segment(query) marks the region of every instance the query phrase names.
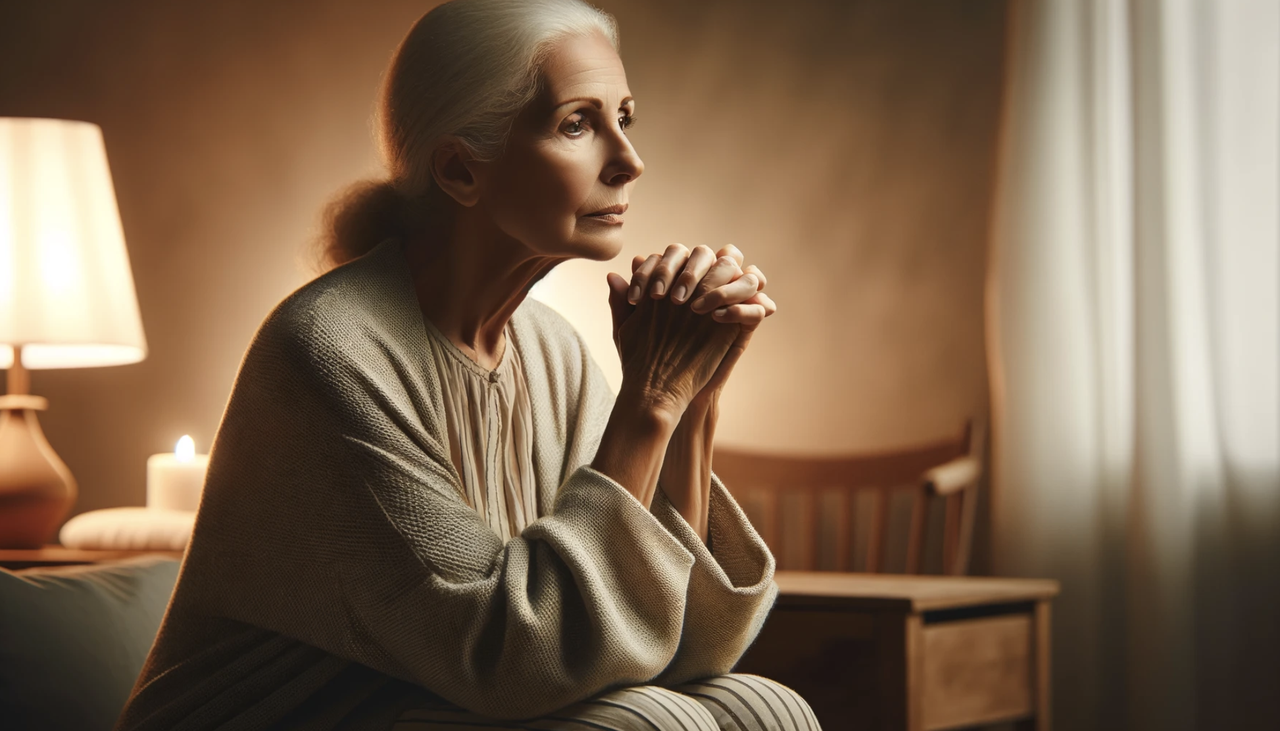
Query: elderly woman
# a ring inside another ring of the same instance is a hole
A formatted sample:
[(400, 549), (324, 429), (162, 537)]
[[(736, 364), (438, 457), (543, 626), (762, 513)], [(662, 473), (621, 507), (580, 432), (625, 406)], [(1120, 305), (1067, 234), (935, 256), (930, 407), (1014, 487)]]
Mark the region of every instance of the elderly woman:
[(578, 0), (454, 0), (427, 13), (403, 40), (386, 75), (379, 108), (380, 142), (390, 176), (358, 185), (331, 206), (324, 255), (331, 269), (287, 298), (266, 318), (245, 357), (216, 440), (198, 520), (167, 615), (117, 729), (818, 729), (812, 711), (797, 694), (771, 680), (728, 673), (758, 632), (776, 596), (773, 557), (709, 466), (718, 395), (753, 331), (776, 307), (761, 291), (766, 278), (736, 250), (676, 247), (634, 262), (631, 280), (609, 274), (609, 297), (624, 380), (615, 398), (576, 330), (555, 312), (526, 296), (532, 284), (568, 258), (607, 260), (619, 254), (627, 199), (644, 166), (625, 133), (635, 115), (610, 17)]

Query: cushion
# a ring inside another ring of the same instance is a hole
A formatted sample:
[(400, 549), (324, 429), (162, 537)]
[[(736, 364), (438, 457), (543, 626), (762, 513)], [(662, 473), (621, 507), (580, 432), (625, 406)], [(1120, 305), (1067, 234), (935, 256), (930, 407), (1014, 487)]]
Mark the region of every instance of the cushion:
[(65, 523), (59, 534), (59, 542), (68, 548), (115, 550), (156, 550), (183, 551), (190, 538), (196, 513), (192, 511), (184, 511), (137, 507), (123, 507), (90, 511), (77, 515)]
[(121, 712), (155, 638), (177, 578), (180, 562), (176, 559), (151, 556), (85, 566), (30, 569), (16, 572), (0, 569), (0, 718), (5, 729), (47, 729), (110, 730)]

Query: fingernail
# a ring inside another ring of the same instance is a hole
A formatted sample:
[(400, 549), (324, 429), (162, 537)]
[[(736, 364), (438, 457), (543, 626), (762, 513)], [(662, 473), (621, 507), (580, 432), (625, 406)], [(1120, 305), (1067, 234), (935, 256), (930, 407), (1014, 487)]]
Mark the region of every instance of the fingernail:
[(653, 284), (652, 291), (654, 295), (660, 297), (664, 293), (665, 289), (665, 284), (660, 281)]
[(681, 284), (674, 289), (672, 293), (672, 298), (678, 302), (682, 302), (687, 294), (687, 288), (685, 285)]
[(628, 291), (628, 301), (633, 304), (635, 304), (641, 295), (641, 288), (637, 285), (633, 285)]
[(691, 309), (696, 312), (705, 305), (705, 298), (698, 298), (690, 304)]
[(718, 317), (722, 317), (726, 316), (728, 312), (728, 307), (720, 308), (714, 311), (714, 316)]

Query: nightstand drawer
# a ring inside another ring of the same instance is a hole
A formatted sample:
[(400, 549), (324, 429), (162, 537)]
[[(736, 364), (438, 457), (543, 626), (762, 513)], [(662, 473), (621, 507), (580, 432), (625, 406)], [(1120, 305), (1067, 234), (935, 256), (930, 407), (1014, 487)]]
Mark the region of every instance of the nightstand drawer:
[(927, 731), (1024, 717), (1033, 714), (1033, 622), (1029, 613), (926, 624), (922, 631), (923, 728)]

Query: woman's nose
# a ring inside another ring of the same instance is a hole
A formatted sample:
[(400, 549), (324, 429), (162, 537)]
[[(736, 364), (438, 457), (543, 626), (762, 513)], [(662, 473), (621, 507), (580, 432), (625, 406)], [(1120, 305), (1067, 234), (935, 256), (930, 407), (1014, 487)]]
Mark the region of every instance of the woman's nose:
[(628, 137), (619, 132), (614, 132), (618, 142), (613, 147), (611, 158), (604, 172), (604, 182), (615, 185), (633, 181), (643, 173), (644, 164)]

